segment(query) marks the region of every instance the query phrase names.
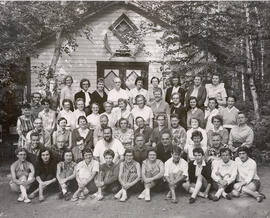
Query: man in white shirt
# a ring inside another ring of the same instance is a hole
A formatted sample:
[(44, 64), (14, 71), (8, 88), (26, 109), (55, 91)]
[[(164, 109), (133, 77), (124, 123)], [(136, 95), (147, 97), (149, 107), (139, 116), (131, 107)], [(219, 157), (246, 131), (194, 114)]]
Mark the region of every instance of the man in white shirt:
[(212, 171), (211, 176), (214, 182), (213, 183), (214, 189), (218, 191), (216, 193), (212, 200), (217, 201), (219, 200), (221, 196), (231, 201), (231, 197), (230, 193), (232, 192), (234, 184), (237, 174), (237, 167), (235, 162), (231, 160), (231, 150), (228, 148), (221, 148), (220, 151), (220, 160), (216, 160), (212, 166), (213, 167)]
[(100, 140), (96, 143), (93, 154), (95, 159), (100, 162), (100, 164), (106, 163), (103, 155), (105, 150), (110, 149), (114, 151), (115, 155), (113, 162), (116, 164), (117, 164), (124, 159), (124, 154), (125, 150), (122, 144), (119, 140), (115, 139), (112, 138), (112, 128), (110, 127), (105, 127), (103, 130), (103, 139)]
[(187, 162), (183, 159), (181, 157), (182, 150), (179, 146), (174, 146), (173, 148), (172, 157), (165, 162), (165, 171), (164, 175), (165, 179), (167, 182), (170, 190), (167, 195), (166, 198), (168, 201), (170, 198), (172, 203), (177, 203), (176, 195), (175, 191), (176, 187), (185, 182), (188, 176), (188, 166)]
[(243, 146), (238, 148), (238, 156), (235, 160), (237, 167), (238, 173), (236, 181), (237, 181), (235, 185), (234, 186), (233, 195), (237, 197), (239, 197), (241, 192), (249, 195), (253, 197), (258, 201), (256, 202), (262, 202), (262, 200), (266, 197), (261, 193), (259, 192), (260, 186), (260, 180), (257, 174), (257, 166), (255, 161), (248, 156), (248, 148), (245, 146)]
[(115, 107), (119, 106), (118, 105), (118, 99), (120, 99), (120, 98), (128, 100), (129, 98), (128, 92), (125, 90), (121, 88), (121, 81), (119, 77), (115, 77), (114, 80), (115, 88), (113, 88), (113, 89), (109, 91), (108, 95), (108, 99), (106, 100), (111, 101), (113, 102)]

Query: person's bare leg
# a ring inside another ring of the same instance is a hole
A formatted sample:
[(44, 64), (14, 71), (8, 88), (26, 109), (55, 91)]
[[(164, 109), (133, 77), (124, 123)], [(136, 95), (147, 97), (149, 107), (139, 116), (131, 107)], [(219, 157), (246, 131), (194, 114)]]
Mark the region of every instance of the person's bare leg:
[(242, 187), (242, 191), (247, 194), (255, 198), (256, 198), (260, 195), (258, 191), (256, 191), (256, 186), (252, 183), (249, 184)]
[(191, 197), (195, 199), (200, 191), (200, 190), (202, 186), (202, 177), (200, 176), (198, 176), (197, 179), (193, 192), (191, 196)]
[(41, 184), (40, 186), (39, 184), (39, 201), (43, 201), (44, 200), (44, 196), (43, 193), (44, 189)]

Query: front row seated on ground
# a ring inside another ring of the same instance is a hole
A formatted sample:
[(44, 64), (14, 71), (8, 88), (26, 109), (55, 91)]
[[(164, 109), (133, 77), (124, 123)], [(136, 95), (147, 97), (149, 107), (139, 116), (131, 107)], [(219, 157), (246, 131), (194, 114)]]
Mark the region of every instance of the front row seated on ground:
[(49, 148), (41, 148), (39, 154), (35, 167), (26, 160), (27, 156), (27, 151), (23, 148), (16, 149), (17, 160), (11, 166), (11, 177), (10, 186), (12, 191), (20, 193), (18, 201), (30, 203), (32, 198), (39, 194), (39, 201), (44, 201), (44, 192), (59, 190), (59, 198), (62, 199), (76, 201), (79, 199), (85, 199), (88, 194), (94, 190), (98, 190), (93, 196), (98, 200), (102, 200), (105, 193), (113, 193), (115, 198), (123, 202), (128, 199), (128, 195), (135, 192), (142, 191), (138, 197), (147, 201), (151, 201), (151, 191), (153, 187), (161, 188), (168, 187), (169, 191), (165, 197), (173, 203), (177, 203), (176, 190), (177, 186), (182, 186), (186, 191), (190, 193), (189, 203), (195, 203), (197, 196), (217, 201), (222, 197), (229, 200), (233, 197), (238, 197), (243, 193), (253, 197), (260, 203), (266, 196), (259, 192), (260, 186), (260, 180), (257, 174), (257, 169), (256, 162), (248, 156), (248, 147), (238, 147), (238, 156), (235, 161), (231, 160), (231, 151), (228, 147), (220, 149), (220, 159), (215, 159), (211, 163), (206, 161), (203, 149), (199, 147), (193, 148), (193, 153), (194, 159), (188, 163), (182, 158), (182, 148), (173, 145), (171, 157), (164, 164), (161, 160), (157, 159), (157, 152), (155, 148), (149, 148), (147, 152), (147, 157), (142, 163), (142, 167), (134, 159), (134, 151), (130, 149), (126, 149), (124, 155), (124, 160), (119, 163), (114, 163), (115, 154), (113, 150), (107, 148), (103, 153), (104, 163), (100, 165), (100, 163), (93, 158), (93, 154), (91, 150), (87, 148), (83, 150), (83, 160), (76, 164), (73, 160), (73, 154), (71, 150), (67, 150), (63, 152), (63, 159), (57, 164)]

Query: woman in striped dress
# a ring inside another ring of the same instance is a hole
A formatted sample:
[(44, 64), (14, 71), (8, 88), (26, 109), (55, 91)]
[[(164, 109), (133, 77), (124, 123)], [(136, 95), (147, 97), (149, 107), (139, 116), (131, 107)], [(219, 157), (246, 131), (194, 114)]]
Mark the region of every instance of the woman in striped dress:
[(25, 148), (26, 140), (26, 135), (29, 131), (34, 129), (34, 124), (33, 126), (34, 120), (34, 118), (31, 113), (31, 108), (30, 104), (26, 103), (27, 104), (22, 105), (21, 111), (22, 109), (22, 114), (19, 118), (18, 116), (17, 125), (17, 132), (19, 136), (18, 145), (18, 147)]
[(115, 198), (120, 199), (121, 202), (123, 202), (127, 200), (127, 190), (134, 186), (140, 179), (141, 175), (140, 170), (140, 164), (134, 160), (134, 151), (130, 149), (126, 149), (124, 155), (125, 159), (123, 163), (122, 161), (120, 164), (119, 177), (118, 179), (122, 187), (122, 188), (115, 196)]

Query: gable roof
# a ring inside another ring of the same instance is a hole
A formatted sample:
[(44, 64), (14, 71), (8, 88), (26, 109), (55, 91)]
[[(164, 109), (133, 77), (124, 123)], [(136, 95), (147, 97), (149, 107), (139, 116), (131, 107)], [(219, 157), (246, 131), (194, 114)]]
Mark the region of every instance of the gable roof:
[[(126, 2), (122, 1), (108, 1), (108, 2), (104, 4), (105, 5), (95, 11), (85, 15), (75, 26), (76, 26), (76, 29), (74, 29), (74, 32), (81, 28), (82, 26), (86, 25), (86, 22), (91, 18), (98, 14), (102, 13), (105, 9), (118, 5), (121, 5), (127, 7), (141, 15), (145, 17), (151, 21), (160, 25), (161, 27), (166, 28), (169, 26), (168, 24), (161, 20), (157, 17), (149, 14), (149, 12), (147, 11), (138, 4), (134, 2), (130, 1)], [(38, 47), (51, 42), (51, 40), (54, 40), (55, 38), (55, 32), (51, 34), (37, 42), (36, 45)]]

